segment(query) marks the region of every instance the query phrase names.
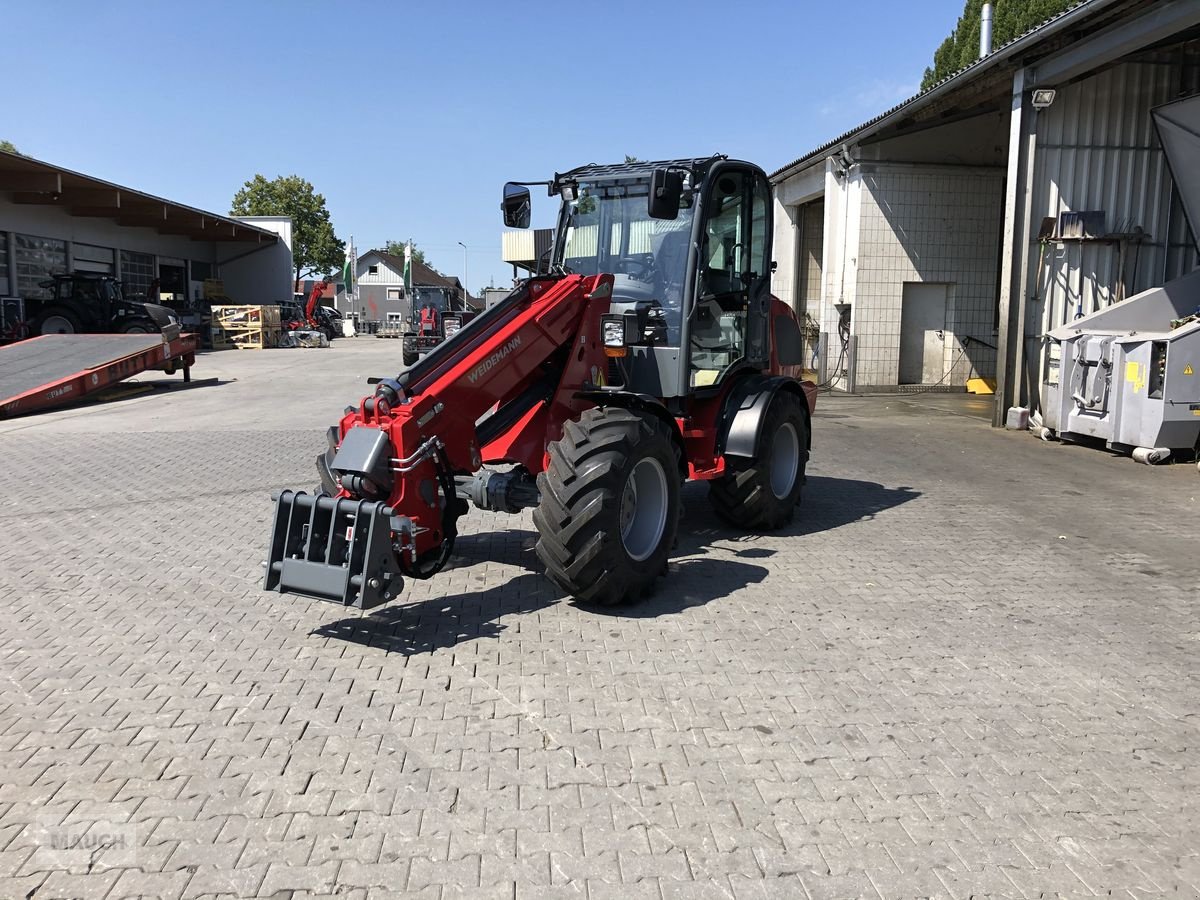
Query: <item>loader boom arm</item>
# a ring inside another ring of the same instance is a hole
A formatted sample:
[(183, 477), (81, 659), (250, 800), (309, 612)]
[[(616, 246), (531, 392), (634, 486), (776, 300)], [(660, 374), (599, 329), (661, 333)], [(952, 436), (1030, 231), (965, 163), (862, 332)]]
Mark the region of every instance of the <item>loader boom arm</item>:
[(613, 277), (571, 275), (531, 279), (398, 377), (381, 381), (375, 392), (347, 411), (337, 427), (335, 447), (325, 461), (338, 490), (332, 496), (285, 492), (278, 497), (265, 587), (307, 595), (364, 608), (384, 602), (398, 593), (404, 577), (427, 578), (442, 567), (453, 545), (457, 519), (467, 507), (456, 495), (455, 478), (476, 472), (486, 463), (511, 463), (532, 476), (544, 469), (546, 444), (561, 436), (562, 423), (593, 404), (579, 393), (594, 388), (606, 363), (600, 335), (600, 317), (608, 310)]
[(311, 291), (304, 310), (304, 315), (306, 323), (312, 327), (316, 326), (315, 312), (321, 296), (328, 287), (328, 282), (322, 280), (315, 283)]

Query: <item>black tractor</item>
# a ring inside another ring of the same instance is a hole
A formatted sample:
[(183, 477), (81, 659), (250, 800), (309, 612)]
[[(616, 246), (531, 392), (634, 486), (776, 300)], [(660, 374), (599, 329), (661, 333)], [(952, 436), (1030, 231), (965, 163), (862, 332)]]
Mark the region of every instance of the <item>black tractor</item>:
[(171, 310), (160, 304), (126, 299), (119, 281), (111, 276), (85, 273), (55, 274), (51, 280), (41, 282), (40, 286), (50, 290), (51, 299), (28, 301), (26, 313), (32, 324), (32, 335), (95, 333), (146, 334), (179, 332), (178, 320)]

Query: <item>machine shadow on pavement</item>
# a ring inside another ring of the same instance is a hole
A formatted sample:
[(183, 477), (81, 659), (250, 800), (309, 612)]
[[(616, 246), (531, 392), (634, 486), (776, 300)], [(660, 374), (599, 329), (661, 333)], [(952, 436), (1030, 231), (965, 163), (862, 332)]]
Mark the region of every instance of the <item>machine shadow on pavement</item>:
[(540, 573), (527, 572), (502, 585), (478, 592), (461, 593), (402, 605), (385, 606), (366, 615), (340, 619), (321, 626), (311, 633), (315, 636), (332, 638), (410, 656), (453, 647), (465, 642), (496, 637), (508, 627), (500, 621), (507, 616), (537, 612), (558, 602), (564, 595)]
[[(526, 528), (458, 536), (453, 562), (438, 577), (450, 577), (482, 561), (527, 570), (499, 587), (383, 607), (367, 614), (326, 623), (313, 631), (313, 635), (346, 641), (405, 655), (426, 653), (479, 639), (494, 638), (506, 629), (504, 617), (538, 612), (567, 598), (545, 575), (534, 551), (537, 533)], [(640, 619), (670, 615), (723, 598), (767, 578), (768, 569), (742, 560), (770, 558), (776, 550), (757, 544), (761, 537), (737, 532), (720, 521), (707, 503), (702, 485), (686, 485), (684, 495), (686, 510), (667, 577), (657, 582), (655, 592), (637, 602), (611, 607), (574, 603), (583, 612), (618, 618)], [(809, 477), (802, 504), (792, 525), (771, 535), (776, 538), (809, 535), (864, 520), (921, 496), (908, 487), (888, 488), (873, 482), (818, 476)]]
[(791, 525), (778, 533), (789, 536), (799, 536), (829, 531), (855, 522), (873, 519), (880, 513), (919, 498), (922, 493), (907, 486), (890, 488), (876, 482), (823, 476), (809, 476), (804, 491), (801, 504)]

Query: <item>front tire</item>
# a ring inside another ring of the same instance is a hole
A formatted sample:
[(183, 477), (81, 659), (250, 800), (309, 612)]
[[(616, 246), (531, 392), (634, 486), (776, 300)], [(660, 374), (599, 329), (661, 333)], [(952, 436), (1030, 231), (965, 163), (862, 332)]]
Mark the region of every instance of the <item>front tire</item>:
[(582, 602), (611, 606), (648, 594), (658, 576), (664, 573), (678, 525), (680, 497), (678, 452), (667, 426), (655, 417), (620, 408), (586, 410), (578, 420), (566, 422), (562, 439), (548, 445), (549, 466), (537, 479), (541, 500), (532, 517), (540, 535), (535, 549), (552, 581)]
[(774, 530), (789, 523), (800, 500), (808, 457), (809, 427), (803, 401), (791, 391), (781, 389), (772, 397), (763, 426), (759, 457), (747, 465), (730, 472), (720, 479), (711, 482), (709, 496), (711, 504), (720, 517), (736, 527), (756, 531)]

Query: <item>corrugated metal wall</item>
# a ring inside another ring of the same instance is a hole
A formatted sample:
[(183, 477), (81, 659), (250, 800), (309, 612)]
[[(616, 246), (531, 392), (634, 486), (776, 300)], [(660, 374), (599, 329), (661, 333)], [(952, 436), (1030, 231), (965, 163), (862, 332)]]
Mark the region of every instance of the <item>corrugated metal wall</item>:
[(1186, 232), (1169, 173), (1151, 121), (1150, 108), (1196, 90), (1198, 70), (1194, 47), (1189, 55), (1180, 49), (1147, 55), (1059, 89), (1052, 106), (1038, 114), (1032, 221), (1035, 233), (1043, 217), (1056, 217), (1064, 211), (1104, 210), (1106, 232), (1144, 230), (1149, 237), (1139, 245), (1126, 243), (1123, 255), (1120, 242), (1047, 243), (1041, 267), (1038, 259), (1044, 249), (1034, 240), (1029, 251), (1030, 295), (1046, 299), (1028, 305), (1027, 335), (1031, 338), (1074, 317), (1080, 309), (1085, 314), (1119, 299), (1121, 280), (1126, 297), (1185, 272), (1196, 266), (1196, 256)]

